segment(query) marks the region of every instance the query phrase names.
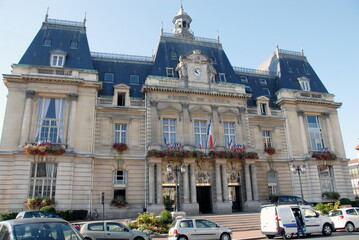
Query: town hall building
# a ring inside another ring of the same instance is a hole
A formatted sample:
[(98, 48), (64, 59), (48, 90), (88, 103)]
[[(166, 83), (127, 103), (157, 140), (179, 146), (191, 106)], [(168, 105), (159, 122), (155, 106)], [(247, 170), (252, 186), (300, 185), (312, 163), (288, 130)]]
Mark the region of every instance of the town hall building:
[[(284, 195), (302, 196), (310, 202), (330, 201), (324, 193), (337, 192), (342, 197), (353, 197), (338, 116), (337, 109), (341, 106), (327, 90), (303, 53), (275, 48), (273, 53), (256, 69), (236, 67), (231, 64), (219, 39), (211, 39), (194, 36), (191, 27), (192, 18), (181, 7), (173, 19), (174, 29), (172, 33), (162, 32), (154, 56), (147, 57), (95, 52), (91, 51), (87, 39), (85, 22), (78, 22), (46, 18), (39, 31), (18, 63), (12, 65), (12, 74), (3, 74), (3, 80), (8, 89), (5, 117), (0, 147), (0, 207), (2, 211), (25, 208), (24, 201), (29, 198), (38, 197), (54, 199), (56, 209), (102, 209), (101, 198), (103, 193), (106, 218), (132, 217), (143, 211), (160, 212), (165, 208), (183, 211), (188, 214), (213, 213), (228, 213), (242, 211), (256, 211), (273, 196)], [(121, 205), (111, 204), (117, 200)]]

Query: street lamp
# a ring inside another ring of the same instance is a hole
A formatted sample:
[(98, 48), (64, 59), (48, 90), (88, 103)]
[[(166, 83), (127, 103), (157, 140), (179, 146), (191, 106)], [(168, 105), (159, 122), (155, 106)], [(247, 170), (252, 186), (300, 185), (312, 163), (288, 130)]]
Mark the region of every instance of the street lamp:
[(179, 191), (178, 184), (179, 180), (178, 179), (178, 175), (179, 173), (183, 174), (186, 172), (186, 168), (187, 168), (186, 164), (184, 162), (180, 167), (179, 165), (175, 165), (174, 167), (169, 163), (167, 166), (167, 172), (170, 173), (174, 172), (175, 174), (175, 189), (176, 193), (175, 206), (175, 211), (176, 213), (179, 209), (180, 204)]
[(302, 185), (301, 178), (301, 174), (304, 174), (306, 170), (306, 169), (305, 165), (294, 165), (294, 163), (290, 168), (291, 170), (294, 174), (298, 173), (299, 177), (300, 187), (301, 192), (302, 204), (304, 204), (304, 199)]

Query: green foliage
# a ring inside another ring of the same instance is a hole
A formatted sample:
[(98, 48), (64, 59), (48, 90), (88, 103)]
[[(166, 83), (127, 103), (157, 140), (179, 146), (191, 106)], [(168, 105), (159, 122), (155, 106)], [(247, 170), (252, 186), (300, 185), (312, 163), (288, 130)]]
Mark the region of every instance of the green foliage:
[(56, 210), (56, 215), (57, 215), (64, 219), (68, 221), (81, 220), (82, 220), (86, 219), (88, 212), (87, 210)]
[(136, 220), (139, 225), (143, 224), (150, 225), (154, 224), (158, 221), (157, 220), (155, 216), (154, 213), (149, 212), (145, 212), (143, 213), (139, 213), (139, 214)]
[(171, 224), (173, 220), (173, 219), (171, 214), (172, 213), (167, 210), (163, 210), (160, 215), (159, 219), (158, 220), (159, 223), (164, 224)]
[(319, 203), (313, 208), (315, 209), (322, 212), (324, 216), (325, 215), (328, 215), (328, 212), (332, 210), (337, 209), (340, 207), (340, 201), (338, 201), (333, 204), (332, 202), (330, 203)]
[(54, 200), (50, 199), (52, 198), (45, 197), (41, 198), (42, 197), (37, 197), (33, 198), (28, 198), (24, 203), (25, 206), (30, 210), (40, 209), (41, 208), (47, 206), (54, 206), (55, 204)]
[(49, 212), (53, 214), (56, 214), (56, 209), (54, 207), (50, 206), (46, 206), (39, 209), (42, 211), (46, 211)]
[(164, 197), (163, 195), (163, 203), (165, 207), (166, 210), (171, 211), (172, 209), (172, 205), (173, 207), (174, 202), (175, 201), (171, 200), (169, 195), (165, 195)]
[(14, 211), (10, 212), (0, 213), (0, 221), (10, 220), (11, 219), (15, 219), (17, 215), (20, 212), (16, 211)]
[(341, 198), (340, 200), (340, 204), (343, 205), (348, 205), (352, 204), (352, 201), (350, 199), (346, 198)]

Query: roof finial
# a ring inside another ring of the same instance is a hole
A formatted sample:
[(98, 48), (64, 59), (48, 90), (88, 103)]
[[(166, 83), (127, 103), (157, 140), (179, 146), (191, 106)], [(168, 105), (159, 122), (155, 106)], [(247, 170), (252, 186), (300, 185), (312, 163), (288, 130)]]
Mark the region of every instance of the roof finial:
[(45, 17), (45, 22), (47, 22), (48, 18), (49, 7), (48, 5), (47, 10)]
[(220, 39), (219, 30), (217, 28), (217, 42), (220, 43)]
[(276, 53), (278, 59), (279, 57), (279, 46), (277, 40), (276, 42)]
[(87, 12), (85, 12), (84, 22), (84, 26), (85, 26), (87, 18), (86, 19), (87, 15)]
[(304, 50), (302, 46), (301, 51), (303, 57), (304, 55)]
[(161, 37), (163, 34), (163, 21), (161, 21)]

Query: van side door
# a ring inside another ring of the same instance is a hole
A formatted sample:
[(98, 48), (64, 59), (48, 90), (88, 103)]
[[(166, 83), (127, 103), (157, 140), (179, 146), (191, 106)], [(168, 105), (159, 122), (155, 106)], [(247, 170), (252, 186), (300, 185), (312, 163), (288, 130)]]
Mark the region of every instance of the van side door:
[(320, 217), (320, 215), (312, 209), (303, 207), (301, 209), (304, 222), (307, 234), (308, 233), (318, 233), (322, 232), (322, 225)]
[(290, 206), (281, 206), (277, 207), (278, 216), (278, 220), (280, 224), (284, 229), (286, 233), (296, 233), (297, 231), (297, 227), (293, 212)]

